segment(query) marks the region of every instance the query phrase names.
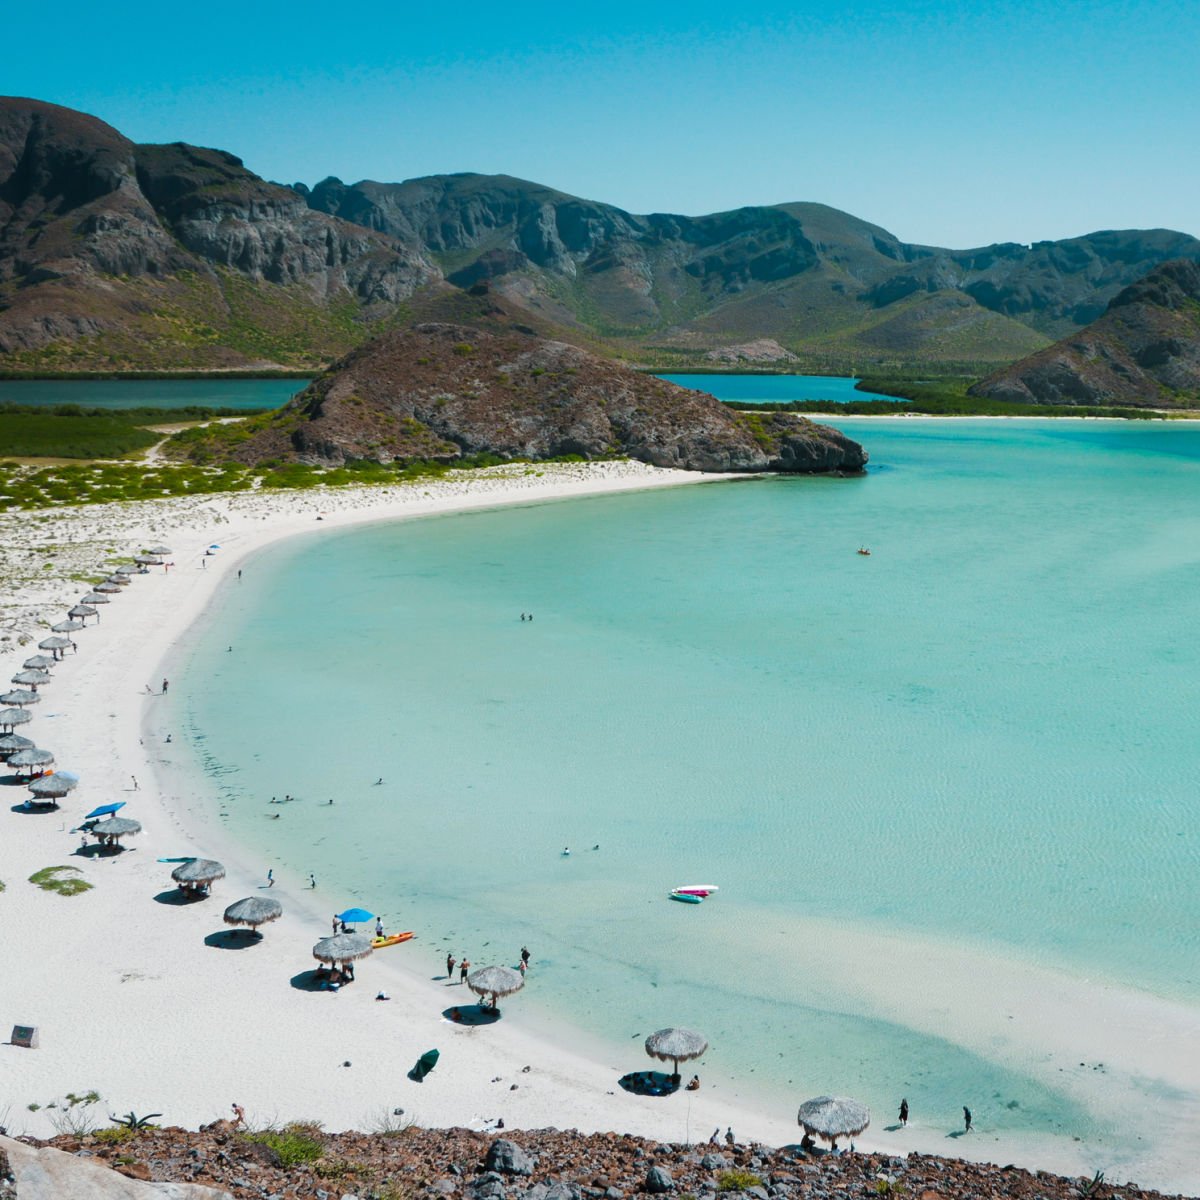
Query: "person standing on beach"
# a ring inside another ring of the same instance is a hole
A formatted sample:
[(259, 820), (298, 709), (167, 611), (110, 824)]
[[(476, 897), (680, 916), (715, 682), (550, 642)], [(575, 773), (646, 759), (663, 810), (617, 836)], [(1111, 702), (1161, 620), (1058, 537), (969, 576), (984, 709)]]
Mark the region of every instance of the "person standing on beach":
[(528, 967), (530, 960), (530, 953), (527, 947), (523, 946), (520, 953), (520, 959), (523, 967)]
[(902, 1127), (906, 1127), (908, 1120), (909, 1110), (908, 1103), (906, 1098), (902, 1098), (899, 1111), (899, 1122)]
[(460, 986), (465, 984), (470, 966), (469, 959), (468, 961), (465, 957), (460, 964), (460, 978), (459, 980)]
[(269, 888), (274, 886), (273, 869), (269, 869), (267, 875), (267, 887)]
[(971, 1132), (973, 1129), (973, 1120), (971, 1110), (967, 1107), (963, 1105), (964, 1125), (964, 1132)]
[(519, 962), (518, 969), (522, 977), (524, 977), (526, 973), (527, 969), (527, 962), (523, 959)]
[(136, 776), (131, 776), (133, 790), (137, 791), (139, 788), (138, 782)]
[(452, 982), (454, 968), (456, 964), (456, 960), (452, 953), (448, 953), (446, 961), (447, 975), (448, 980)]
[(376, 919), (375, 933), (376, 937), (382, 938), (384, 935), (384, 927), (381, 917)]
[(310, 889), (315, 891), (316, 885), (315, 875), (310, 873)]
[(165, 695), (168, 691), (169, 687), (169, 681), (165, 677), (162, 681), (161, 690), (161, 694)]

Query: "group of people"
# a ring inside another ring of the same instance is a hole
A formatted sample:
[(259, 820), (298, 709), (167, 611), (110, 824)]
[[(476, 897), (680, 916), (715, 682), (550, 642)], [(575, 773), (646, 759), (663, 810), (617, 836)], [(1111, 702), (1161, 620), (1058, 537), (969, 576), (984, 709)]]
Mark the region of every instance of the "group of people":
[[(470, 961), (464, 956), (459, 964), (452, 952), (448, 952), (446, 960), (446, 976), (448, 984), (453, 982), (453, 976), (456, 963), (459, 967), (459, 985), (465, 984), (471, 965)], [(530, 953), (527, 947), (522, 946), (517, 970), (524, 976), (529, 967), (530, 959)]]

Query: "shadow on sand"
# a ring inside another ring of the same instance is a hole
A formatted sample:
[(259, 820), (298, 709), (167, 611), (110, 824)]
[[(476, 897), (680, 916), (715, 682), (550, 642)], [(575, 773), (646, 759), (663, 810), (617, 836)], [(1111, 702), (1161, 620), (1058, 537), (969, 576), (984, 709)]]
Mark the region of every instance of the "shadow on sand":
[(213, 932), (204, 938), (205, 945), (215, 948), (230, 950), (242, 950), (258, 944), (263, 940), (262, 934), (248, 929), (224, 929)]
[(442, 1014), (447, 1020), (460, 1025), (473, 1026), (480, 1026), (493, 1024), (500, 1019), (501, 1014), (499, 1009), (494, 1009), (475, 1004), (453, 1006), (444, 1010)]
[(59, 806), (57, 802), (52, 804), (48, 803), (26, 805), (22, 802), (11, 806), (10, 811), (17, 813), (31, 815), (61, 815)]
[(201, 897), (191, 891), (184, 891), (178, 888), (171, 888), (156, 894), (153, 898), (157, 903), (173, 906), (188, 906)]
[(678, 1091), (680, 1087), (679, 1077), (673, 1077), (664, 1073), (655, 1071), (638, 1071), (626, 1075), (618, 1081), (623, 1090), (642, 1096), (663, 1096), (670, 1095)]

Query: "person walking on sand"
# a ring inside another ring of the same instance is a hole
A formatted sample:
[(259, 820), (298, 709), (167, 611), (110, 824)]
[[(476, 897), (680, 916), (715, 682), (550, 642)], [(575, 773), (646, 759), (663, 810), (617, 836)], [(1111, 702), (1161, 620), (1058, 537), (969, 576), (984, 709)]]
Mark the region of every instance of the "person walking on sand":
[(964, 1132), (969, 1132), (973, 1131), (973, 1120), (971, 1110), (967, 1107), (963, 1105), (964, 1127)]
[(447, 953), (446, 968), (447, 979), (452, 982), (453, 980), (453, 972), (456, 964), (456, 960), (452, 953)]
[(315, 890), (317, 885), (314, 874), (310, 873), (310, 889)]
[(165, 695), (168, 691), (169, 687), (169, 681), (165, 677), (162, 681), (161, 690), (161, 694)]
[(274, 886), (273, 869), (269, 869), (267, 873), (267, 887), (269, 888)]
[(899, 1111), (899, 1122), (902, 1127), (906, 1127), (908, 1122), (909, 1110), (908, 1102), (906, 1098), (902, 1098)]
[(137, 791), (139, 788), (138, 782), (136, 776), (131, 775), (132, 784), (133, 790)]
[(235, 1127), (243, 1127), (245, 1124), (245, 1112), (243, 1107), (234, 1102), (231, 1106), (234, 1113), (234, 1121), (233, 1123)]
[(523, 946), (520, 953), (521, 962), (526, 968), (530, 961), (530, 953), (527, 947)]
[(459, 982), (460, 986), (465, 984), (470, 966), (469, 959), (468, 961), (465, 957), (460, 964), (460, 977)]

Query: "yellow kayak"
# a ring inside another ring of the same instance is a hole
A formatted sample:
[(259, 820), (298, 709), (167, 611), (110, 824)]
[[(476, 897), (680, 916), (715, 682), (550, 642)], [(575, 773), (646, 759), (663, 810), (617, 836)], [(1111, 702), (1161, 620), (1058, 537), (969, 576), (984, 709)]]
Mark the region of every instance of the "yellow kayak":
[(411, 939), (415, 936), (413, 931), (408, 931), (381, 937), (376, 937), (372, 938), (372, 945), (373, 949), (378, 949), (404, 942)]

